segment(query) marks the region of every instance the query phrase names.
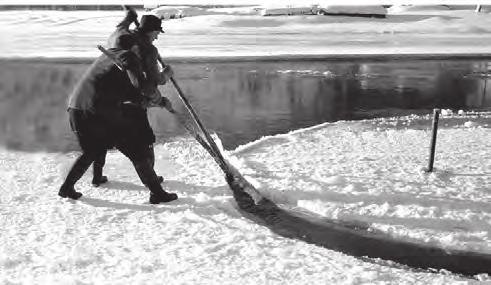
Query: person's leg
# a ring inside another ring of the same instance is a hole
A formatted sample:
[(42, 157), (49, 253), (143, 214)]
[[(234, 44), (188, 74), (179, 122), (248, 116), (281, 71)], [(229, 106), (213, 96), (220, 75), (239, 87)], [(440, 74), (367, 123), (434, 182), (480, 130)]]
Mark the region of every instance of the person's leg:
[(150, 198), (149, 200), (151, 204), (157, 204), (163, 202), (168, 202), (178, 199), (177, 194), (173, 193), (169, 193), (164, 190), (160, 184), (159, 179), (151, 165), (149, 158), (147, 157), (148, 153), (148, 146), (142, 144), (138, 145), (130, 143), (124, 143), (122, 144), (118, 144), (117, 147), (121, 152), (131, 160), (138, 175), (143, 184), (151, 191)]
[[(155, 165), (155, 155), (153, 143), (147, 146), (149, 147), (146, 150), (146, 154), (145, 156), (147, 157), (152, 168), (154, 169)], [(162, 176), (158, 175), (157, 175), (159, 183), (163, 183), (164, 179)]]
[(104, 168), (107, 152), (107, 150), (104, 150), (96, 157), (94, 162), (93, 163), (93, 175), (92, 184), (96, 187), (100, 186), (102, 184), (107, 182), (108, 181), (107, 176), (103, 176), (103, 166)]
[(150, 144), (148, 147), (148, 156), (150, 163), (152, 167), (153, 169), (155, 165), (155, 154), (153, 144)]
[[(155, 143), (156, 139), (148, 118), (148, 114), (146, 109), (131, 107), (133, 106), (123, 106), (124, 110), (125, 117), (130, 120), (129, 124), (132, 125), (131, 130), (132, 136), (138, 137), (137, 143), (146, 145), (146, 147), (142, 149), (144, 152), (144, 156), (148, 159), (152, 169), (154, 169), (155, 161), (155, 157), (153, 145)], [(158, 176), (159, 183), (162, 183), (164, 180), (162, 176)], [(125, 137), (130, 135), (126, 131), (124, 135)]]
[[(141, 120), (140, 125), (141, 123), (140, 130), (141, 136), (143, 141), (148, 144), (148, 152), (147, 156), (150, 162), (152, 168), (154, 169), (155, 163), (154, 142), (155, 144), (156, 139), (155, 135), (151, 126), (148, 118), (148, 114), (147, 110), (144, 110), (140, 119)], [(164, 181), (163, 177), (158, 175), (158, 178), (160, 184)]]
[(97, 123), (92, 115), (82, 111), (73, 109), (68, 110), (71, 129), (75, 134), (83, 153), (78, 157), (72, 166), (59, 190), (58, 195), (65, 198), (79, 199), (82, 195), (82, 193), (75, 191), (74, 186), (76, 183), (83, 175), (94, 161), (98, 155), (100, 155), (105, 148), (105, 146), (100, 146), (99, 143), (100, 138), (97, 137), (97, 127), (98, 129)]
[(72, 166), (64, 182), (60, 188), (58, 195), (64, 198), (79, 199), (82, 195), (82, 193), (75, 191), (74, 186), (76, 183), (83, 175), (86, 172), (90, 165), (94, 161), (95, 157), (95, 153), (87, 153), (83, 152), (76, 160)]

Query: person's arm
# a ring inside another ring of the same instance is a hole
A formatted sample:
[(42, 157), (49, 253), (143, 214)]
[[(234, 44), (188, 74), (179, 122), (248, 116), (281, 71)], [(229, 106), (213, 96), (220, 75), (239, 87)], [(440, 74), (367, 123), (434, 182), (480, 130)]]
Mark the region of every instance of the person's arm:
[(145, 75), (145, 79), (140, 83), (142, 83), (141, 88), (144, 96), (151, 106), (158, 106), (161, 101), (161, 95), (158, 89), (158, 83), (159, 73), (156, 58), (156, 49), (153, 49), (153, 47), (145, 47), (139, 46), (137, 53), (140, 55), (143, 71)]
[(158, 62), (158, 52), (156, 48), (152, 45), (151, 45), (144, 51), (143, 62), (143, 68), (146, 74), (146, 79), (150, 87), (151, 86), (155, 86), (159, 85), (160, 79), (160, 74)]
[(135, 88), (139, 90), (143, 87), (144, 77), (143, 71), (140, 64), (137, 56), (131, 52), (125, 52), (119, 56), (119, 60), (123, 66), (124, 69), (131, 83)]
[(172, 105), (167, 98), (163, 97), (159, 89), (158, 90), (158, 85), (162, 85), (163, 77), (166, 82), (170, 78), (172, 70), (170, 67), (166, 68), (162, 73), (159, 71), (159, 67), (157, 59), (158, 57), (158, 51), (153, 45), (146, 48), (139, 47), (137, 53), (140, 54), (144, 75), (145, 73), (145, 78), (141, 83), (142, 90), (146, 107), (164, 107), (173, 112)]
[(129, 27), (133, 22), (137, 22), (137, 15), (134, 9), (130, 9), (126, 11), (126, 14), (122, 21), (117, 24), (115, 29), (108, 38), (107, 42), (107, 46), (111, 48), (113, 48), (117, 47), (118, 38), (123, 34), (127, 34), (130, 33)]
[(137, 22), (137, 15), (136, 11), (132, 8), (128, 8), (126, 11), (125, 17), (123, 19), (120, 23), (118, 23), (116, 27), (119, 29), (124, 29), (129, 30), (129, 27), (132, 23)]

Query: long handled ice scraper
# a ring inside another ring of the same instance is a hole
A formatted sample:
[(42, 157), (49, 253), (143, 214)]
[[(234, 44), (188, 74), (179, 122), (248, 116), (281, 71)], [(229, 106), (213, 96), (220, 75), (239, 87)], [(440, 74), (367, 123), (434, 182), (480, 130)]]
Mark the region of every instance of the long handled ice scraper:
[[(177, 91), (180, 99), (183, 103), (190, 114), (192, 119), (204, 136), (204, 138), (193, 130), (189, 128), (183, 118), (173, 110), (168, 110), (175, 115), (178, 120), (209, 153), (215, 160), (229, 178), (232, 176), (229, 164), (227, 163), (218, 147), (204, 126), (199, 119), (196, 113), (183, 93), (176, 80), (172, 76), (170, 80)], [(98, 44), (98, 49), (111, 59), (119, 69), (123, 70), (123, 66), (115, 56)], [(136, 16), (136, 11), (131, 7), (127, 5), (122, 5), (122, 8), (126, 11), (131, 11), (135, 15), (133, 22), (137, 28), (140, 24)], [(158, 55), (158, 60), (164, 68), (165, 64), (160, 55)], [(129, 23), (127, 23), (128, 27), (129, 28)]]
[[(220, 150), (211, 136), (200, 120), (175, 79), (172, 76), (170, 79), (174, 86), (181, 100), (190, 114), (194, 122), (198, 127), (200, 131), (204, 134), (206, 140), (205, 144), (199, 140), (203, 139), (200, 135), (190, 131), (192, 134), (198, 141), (209, 153), (215, 160), (225, 174), (227, 182), (233, 191), (236, 192), (246, 193), (251, 200), (256, 204), (257, 204), (264, 198), (253, 185), (243, 177), (243, 176), (236, 168), (229, 164), (222, 154)], [(167, 65), (158, 54), (158, 60), (161, 64), (163, 68)], [(179, 117), (176, 113), (176, 116), (179, 120)]]
[[(212, 157), (226, 175), (226, 180), (229, 185), (234, 191), (237, 190), (247, 193), (252, 200), (256, 203), (263, 199), (263, 198), (254, 186), (243, 177), (238, 170), (227, 162), (217, 145), (199, 118), (175, 79), (172, 77), (170, 79), (178, 94), (180, 99), (183, 103), (191, 116), (193, 121), (201, 132), (203, 133), (204, 137), (203, 137), (187, 125), (186, 121), (174, 110), (169, 110), (186, 129), (203, 147)], [(113, 53), (98, 44), (98, 49), (102, 52), (121, 70), (125, 70), (124, 66)], [(159, 55), (158, 59), (162, 66), (166, 65)]]
[[(183, 103), (190, 114), (194, 122), (198, 127), (205, 137), (208, 145), (211, 149), (211, 155), (215, 157), (218, 163), (222, 168), (222, 169), (226, 174), (230, 174), (230, 170), (228, 168), (228, 164), (222, 154), (220, 150), (211, 136), (198, 117), (195, 111), (192, 107), (188, 100), (184, 95), (182, 90), (175, 79), (172, 76), (170, 79), (173, 85), (177, 92), (180, 99)], [(159, 54), (158, 59), (162, 66), (166, 66)], [(198, 134), (195, 135), (199, 136)]]
[[(187, 126), (185, 119), (180, 116), (177, 112), (169, 110), (174, 114), (177, 119), (187, 130), (205, 149), (213, 158), (225, 174), (227, 182), (233, 191), (238, 191), (247, 193), (254, 201), (254, 203), (258, 203), (263, 198), (254, 186), (243, 177), (238, 170), (227, 162), (215, 142), (199, 119), (197, 115), (174, 78), (171, 78), (171, 81), (178, 93), (180, 99), (183, 103), (190, 114), (194, 122), (202, 133), (203, 133), (204, 137), (197, 133), (194, 129)], [(98, 46), (99, 49), (111, 59), (117, 65), (117, 59), (109, 52), (102, 47)], [(165, 64), (159, 54), (158, 59), (163, 68)], [(132, 8), (126, 5), (122, 5), (124, 10), (132, 10)], [(134, 23), (137, 28), (140, 24), (135, 16)], [(119, 66), (122, 67), (121, 63)]]
[[(193, 136), (208, 152), (214, 152), (205, 140), (198, 134), (188, 127), (184, 120), (179, 116), (178, 115), (175, 110), (171, 109), (167, 110), (175, 115), (175, 116), (179, 121)], [(111, 52), (106, 49), (100, 45), (97, 45), (97, 48), (111, 60), (116, 67), (122, 71), (126, 70), (122, 62)], [(181, 91), (181, 95), (182, 97), (182, 93)]]

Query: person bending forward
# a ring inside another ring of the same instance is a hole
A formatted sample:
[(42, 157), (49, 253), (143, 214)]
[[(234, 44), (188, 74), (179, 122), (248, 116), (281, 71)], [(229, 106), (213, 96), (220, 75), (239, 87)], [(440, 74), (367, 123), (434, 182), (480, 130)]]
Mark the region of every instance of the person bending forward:
[(131, 160), (141, 181), (151, 192), (149, 202), (155, 204), (176, 200), (178, 195), (164, 191), (148, 157), (148, 140), (152, 138), (154, 132), (146, 128), (142, 128), (138, 114), (145, 114), (143, 107), (145, 103), (141, 94), (141, 84), (143, 76), (140, 60), (137, 55), (129, 50), (137, 43), (131, 35), (118, 38), (120, 48), (109, 49), (123, 64), (126, 70), (124, 72), (118, 69), (110, 58), (103, 54), (94, 61), (70, 94), (68, 109), (70, 125), (77, 138), (82, 151), (81, 155), (76, 159), (58, 192), (58, 196), (79, 199), (83, 194), (74, 190), (74, 186), (87, 170), (97, 157), (106, 151), (108, 147), (114, 146)]

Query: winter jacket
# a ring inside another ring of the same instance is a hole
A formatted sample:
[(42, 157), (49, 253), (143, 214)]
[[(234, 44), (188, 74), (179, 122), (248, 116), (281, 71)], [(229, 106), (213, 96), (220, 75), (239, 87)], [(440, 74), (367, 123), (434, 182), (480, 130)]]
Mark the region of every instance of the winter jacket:
[(127, 70), (123, 72), (115, 66), (113, 62), (104, 54), (94, 61), (70, 94), (68, 109), (72, 111), (83, 111), (74, 113), (85, 119), (77, 125), (72, 124), (72, 129), (87, 140), (107, 146), (120, 142), (127, 144), (143, 144), (148, 145), (155, 142), (155, 137), (147, 119), (146, 111), (142, 106), (143, 97), (139, 86), (143, 76), (140, 61), (133, 52), (119, 49), (109, 49), (119, 60)]
[(95, 114), (99, 114), (110, 111), (113, 111), (119, 108), (122, 102), (129, 101), (140, 104), (142, 99), (140, 89), (139, 78), (143, 78), (140, 64), (136, 55), (130, 51), (118, 49), (110, 49), (123, 64), (127, 68), (126, 72), (120, 71), (106, 55), (102, 55), (96, 59), (82, 77), (73, 90), (69, 97), (68, 108), (81, 110)]

